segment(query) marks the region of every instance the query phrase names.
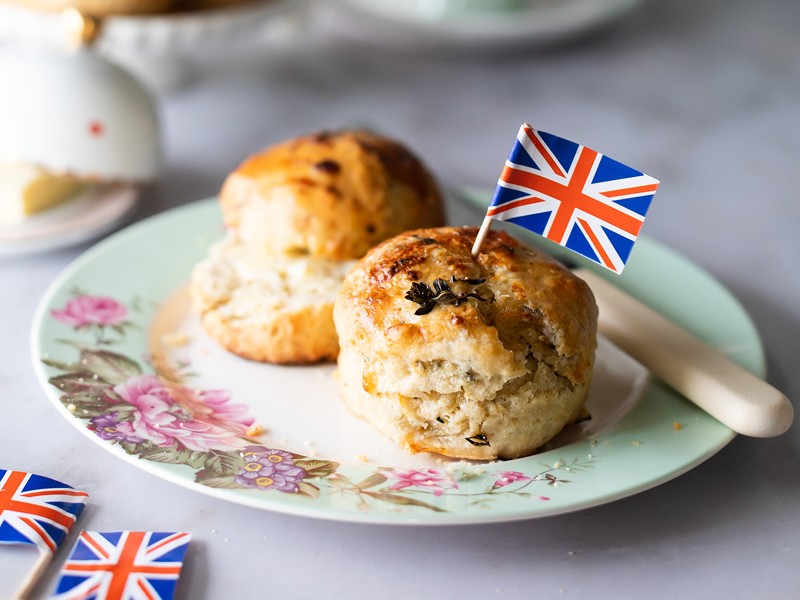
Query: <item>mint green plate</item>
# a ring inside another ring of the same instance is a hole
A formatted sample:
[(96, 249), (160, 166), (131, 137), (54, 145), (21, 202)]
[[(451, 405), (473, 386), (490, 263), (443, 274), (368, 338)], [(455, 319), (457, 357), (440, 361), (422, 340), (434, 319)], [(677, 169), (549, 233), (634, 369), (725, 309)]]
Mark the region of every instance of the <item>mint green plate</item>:
[[(323, 519), (394, 524), (462, 524), (526, 519), (566, 513), (616, 500), (659, 485), (700, 464), (732, 440), (734, 433), (659, 382), (644, 383), (642, 398), (618, 413), (622, 415), (601, 430), (524, 459), (480, 464), (396, 456), (378, 461), (357, 452), (361, 438), (367, 444), (375, 432), (346, 414), (328, 417), (336, 393), (332, 367), (279, 367), (255, 364), (224, 354), (207, 339), (187, 310), (183, 287), (195, 263), (206, 255), (208, 244), (224, 235), (217, 203), (209, 199), (170, 211), (132, 226), (104, 240), (76, 260), (50, 287), (37, 310), (32, 336), (33, 360), (38, 378), (60, 414), (110, 452), (158, 476), (202, 493), (264, 509)], [(743, 308), (717, 281), (682, 257), (648, 239), (640, 239), (623, 276), (614, 279), (620, 286), (721, 350), (750, 371), (763, 376), (765, 359), (758, 334)], [(267, 396), (304, 416), (265, 423), (254, 405)], [(353, 432), (338, 438), (349, 450), (323, 446), (322, 437), (339, 430)]]

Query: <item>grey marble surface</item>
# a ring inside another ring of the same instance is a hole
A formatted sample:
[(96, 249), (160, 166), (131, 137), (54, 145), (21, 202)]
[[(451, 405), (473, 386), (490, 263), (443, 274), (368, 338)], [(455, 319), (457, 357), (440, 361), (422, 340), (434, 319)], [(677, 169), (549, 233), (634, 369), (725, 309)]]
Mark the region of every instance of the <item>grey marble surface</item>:
[[(602, 150), (659, 178), (663, 182), (643, 231), (707, 269), (740, 300), (761, 333), (768, 358), (768, 380), (795, 401), (800, 395), (800, 248), (797, 179), (800, 144), (800, 5), (792, 0), (708, 2), (653, 0), (608, 29), (559, 47), (514, 55), (428, 54), (381, 49), (320, 32), (290, 50), (218, 68), (188, 86), (160, 96), (167, 159), (162, 180), (145, 194), (139, 218), (215, 194), (225, 176), (244, 156), (272, 142), (320, 128), (367, 124), (404, 140), (425, 158), (444, 182), (491, 186), (520, 122), (525, 121)], [(55, 276), (87, 246), (0, 260), (0, 297), (2, 416), (0, 420), (0, 465), (42, 473), (92, 491), (92, 500), (80, 523), (86, 529), (192, 530), (194, 540), (178, 594), (182, 598), (524, 598), (796, 598), (800, 592), (800, 477), (797, 426), (777, 439), (737, 438), (717, 455), (677, 479), (632, 497), (569, 515), (508, 524), (435, 528), (372, 526), (320, 521), (240, 507), (170, 484), (106, 453), (56, 413), (34, 377), (29, 358), (29, 335), (36, 302)], [(481, 214), (453, 203), (449, 218), (455, 224), (478, 224)], [(44, 598), (53, 587), (60, 556), (35, 592)]]

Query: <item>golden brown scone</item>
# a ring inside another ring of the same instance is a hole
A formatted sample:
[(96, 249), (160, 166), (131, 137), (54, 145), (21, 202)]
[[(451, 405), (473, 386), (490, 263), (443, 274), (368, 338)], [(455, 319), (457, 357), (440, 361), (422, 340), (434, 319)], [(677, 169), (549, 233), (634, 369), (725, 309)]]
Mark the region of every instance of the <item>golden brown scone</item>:
[(333, 301), (347, 270), (376, 243), (402, 231), (444, 223), (442, 197), (430, 173), (410, 152), (395, 141), (362, 131), (309, 135), (280, 143), (246, 160), (225, 182), (220, 199), (230, 236), (211, 250), (209, 258), (195, 268), (190, 289), (194, 305), (207, 332), (226, 349), (249, 359), (278, 363), (309, 363), (337, 358), (338, 340), (332, 318)]
[[(503, 232), (490, 231), (477, 258), (470, 256), (476, 233), (476, 228), (440, 228), (408, 232), (382, 243), (367, 254), (346, 277), (334, 306), (334, 319), (340, 343), (339, 376), (343, 399), (350, 409), (409, 452), (434, 452), (457, 458), (476, 459), (513, 458), (531, 454), (581, 414), (592, 371), (596, 344), (597, 309), (589, 286), (545, 254), (524, 246)], [(423, 305), (405, 297), (411, 291), (422, 301), (426, 285), (435, 295), (434, 280), (446, 281), (452, 293), (443, 295), (425, 315)]]
[(338, 259), (358, 259), (374, 245), (394, 235), (411, 229), (444, 225), (443, 203), (439, 189), (425, 166), (404, 146), (393, 140), (364, 131), (339, 131), (314, 134), (289, 140), (248, 158), (225, 181), (220, 196), (225, 221), (228, 227), (236, 229), (243, 243), (268, 253), (286, 253)]

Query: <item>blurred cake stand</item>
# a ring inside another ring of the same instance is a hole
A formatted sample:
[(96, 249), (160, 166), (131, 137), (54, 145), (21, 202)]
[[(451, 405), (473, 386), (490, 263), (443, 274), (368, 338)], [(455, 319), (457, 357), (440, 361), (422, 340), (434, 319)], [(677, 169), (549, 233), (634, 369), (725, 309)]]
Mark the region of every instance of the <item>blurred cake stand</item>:
[[(292, 36), (305, 13), (301, 9), (306, 3), (301, 0), (251, 0), (245, 3), (225, 8), (149, 15), (103, 17), (101, 30), (93, 48), (102, 56), (124, 67), (155, 91), (174, 89), (191, 79), (192, 73), (203, 63), (244, 52), (253, 52), (254, 48), (270, 43), (279, 43)], [(0, 42), (8, 41), (62, 48), (65, 33), (59, 14), (36, 11), (21, 6), (0, 4)]]

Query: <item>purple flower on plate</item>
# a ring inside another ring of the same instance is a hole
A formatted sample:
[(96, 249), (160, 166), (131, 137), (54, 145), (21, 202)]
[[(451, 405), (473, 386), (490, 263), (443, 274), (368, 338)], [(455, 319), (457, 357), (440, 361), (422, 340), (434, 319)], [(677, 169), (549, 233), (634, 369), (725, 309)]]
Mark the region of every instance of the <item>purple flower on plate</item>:
[(127, 308), (113, 298), (102, 296), (79, 295), (68, 301), (64, 309), (55, 309), (51, 311), (52, 316), (59, 321), (77, 328), (93, 324), (104, 326), (119, 325), (126, 321), (128, 314)]
[(108, 440), (116, 440), (121, 442), (138, 443), (145, 441), (144, 439), (129, 432), (129, 424), (118, 421), (119, 412), (114, 411), (113, 412), (102, 414), (91, 419), (89, 429), (94, 431), (101, 439)]
[(299, 485), (307, 475), (305, 469), (294, 464), (294, 458), (292, 454), (282, 450), (249, 445), (242, 453), (244, 464), (235, 477), (235, 481), (243, 487), (263, 489), (274, 489), (286, 493), (298, 493)]

